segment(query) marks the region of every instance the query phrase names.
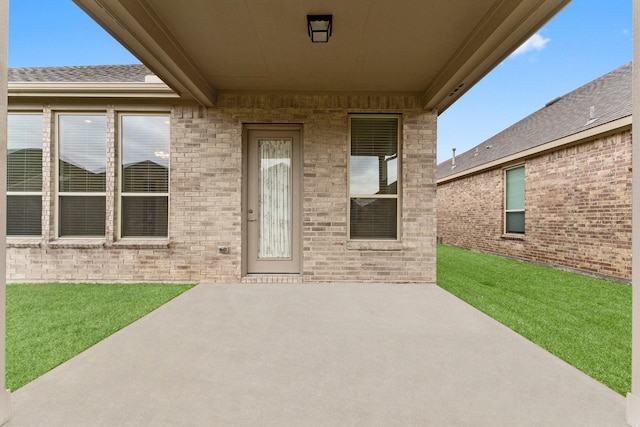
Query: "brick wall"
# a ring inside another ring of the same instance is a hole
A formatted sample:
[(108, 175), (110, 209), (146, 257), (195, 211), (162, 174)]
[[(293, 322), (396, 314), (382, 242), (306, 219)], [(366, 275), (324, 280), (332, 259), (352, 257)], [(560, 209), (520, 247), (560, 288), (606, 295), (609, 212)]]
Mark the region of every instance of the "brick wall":
[[(419, 98), (411, 96), (357, 96), (220, 94), (216, 109), (182, 105), (171, 107), (171, 132), (169, 241), (117, 241), (117, 196), (113, 191), (106, 193), (112, 204), (107, 213), (107, 235), (105, 240), (56, 240), (53, 215), (55, 202), (50, 192), (45, 190), (43, 212), (44, 239), (9, 239), (7, 272), (9, 281), (50, 280), (239, 282), (242, 277), (242, 235), (243, 125), (253, 123), (293, 123), (302, 125), (303, 145), (303, 272), (300, 281), (317, 282), (338, 281), (361, 282), (435, 282), (435, 176), (436, 114), (421, 110)], [(401, 242), (351, 242), (347, 240), (347, 211), (348, 113), (402, 113), (402, 213)], [(45, 171), (52, 183), (45, 185), (45, 189), (55, 188), (53, 166), (55, 155), (50, 147), (45, 149)], [(45, 147), (52, 140), (54, 107), (45, 106)], [(114, 118), (118, 111), (131, 111), (133, 107), (105, 106), (110, 127), (115, 125)], [(115, 168), (117, 161), (115, 149), (110, 149), (108, 156), (109, 168)], [(218, 253), (218, 246), (228, 246), (229, 254)], [(144, 111), (144, 106), (136, 106), (135, 111)]]
[(627, 281), (631, 279), (631, 130), (624, 131), (527, 159), (525, 163), (525, 202), (526, 214), (525, 237), (514, 240), (503, 235), (503, 169), (496, 169), (438, 185), (438, 240), (444, 243), (463, 247), (586, 272)]

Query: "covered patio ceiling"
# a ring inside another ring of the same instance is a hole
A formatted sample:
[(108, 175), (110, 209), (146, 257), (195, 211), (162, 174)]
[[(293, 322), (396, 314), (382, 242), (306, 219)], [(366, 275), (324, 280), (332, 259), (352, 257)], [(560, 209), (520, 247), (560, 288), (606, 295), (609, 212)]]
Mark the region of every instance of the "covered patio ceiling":
[[(367, 93), (371, 94), (412, 93), (421, 95), (423, 107), (442, 112), (566, 5), (571, 0), (455, 0), (439, 1), (337, 0), (311, 1), (289, 0), (190, 0), (186, 2), (171, 0), (73, 0), (171, 87), (185, 100), (194, 100), (206, 106), (215, 106), (216, 93), (228, 91), (254, 91)], [(307, 35), (307, 14), (332, 14), (333, 31), (329, 43), (313, 43)]]

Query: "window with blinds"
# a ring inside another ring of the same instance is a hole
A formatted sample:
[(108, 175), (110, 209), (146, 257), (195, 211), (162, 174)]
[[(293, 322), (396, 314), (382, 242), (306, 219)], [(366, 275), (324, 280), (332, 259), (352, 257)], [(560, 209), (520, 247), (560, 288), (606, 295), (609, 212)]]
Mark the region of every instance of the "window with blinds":
[(390, 116), (377, 115), (373, 116), (350, 116), (350, 125), (349, 202), (349, 235), (351, 240), (398, 240), (399, 196), (398, 192), (400, 173), (399, 152), (399, 116)]
[(518, 167), (505, 170), (505, 233), (510, 234), (525, 234), (525, 166)]
[(42, 114), (11, 114), (7, 115), (7, 236), (40, 236), (42, 232), (42, 159), (43, 135), (43, 119)]
[(140, 115), (124, 114), (120, 116), (121, 158), (121, 237), (168, 237), (169, 149), (169, 136), (170, 124), (168, 115)]
[(60, 237), (105, 237), (106, 207), (106, 116), (94, 114), (79, 115), (75, 114), (61, 114), (57, 116), (58, 146), (58, 233)]

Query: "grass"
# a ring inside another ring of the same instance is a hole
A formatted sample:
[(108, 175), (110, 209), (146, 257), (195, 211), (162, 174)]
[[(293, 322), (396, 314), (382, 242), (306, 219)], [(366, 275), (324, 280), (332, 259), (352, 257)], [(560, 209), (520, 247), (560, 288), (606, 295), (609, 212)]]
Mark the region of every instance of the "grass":
[(19, 388), (165, 303), (193, 286), (191, 285), (151, 284), (11, 284), (7, 286), (6, 319), (6, 387), (14, 391)]
[(518, 261), (443, 245), (438, 245), (437, 280), (441, 287), (619, 393), (625, 395), (631, 388), (631, 286), (593, 278)]

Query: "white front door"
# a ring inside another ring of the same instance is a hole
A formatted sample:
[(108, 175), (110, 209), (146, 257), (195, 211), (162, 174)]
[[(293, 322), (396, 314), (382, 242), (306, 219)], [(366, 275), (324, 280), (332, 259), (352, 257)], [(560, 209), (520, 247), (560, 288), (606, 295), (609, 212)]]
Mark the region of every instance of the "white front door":
[(248, 145), (247, 178), (247, 202), (245, 212), (245, 218), (247, 229), (247, 273), (300, 273), (301, 259), (300, 249), (301, 211), (300, 130), (269, 130), (249, 129), (247, 141)]

